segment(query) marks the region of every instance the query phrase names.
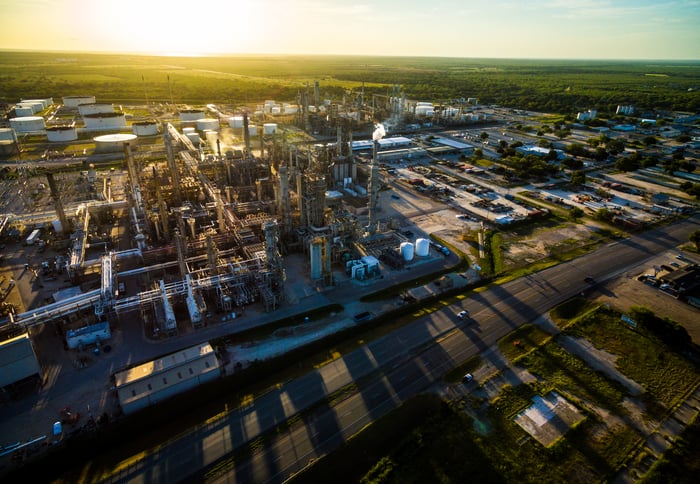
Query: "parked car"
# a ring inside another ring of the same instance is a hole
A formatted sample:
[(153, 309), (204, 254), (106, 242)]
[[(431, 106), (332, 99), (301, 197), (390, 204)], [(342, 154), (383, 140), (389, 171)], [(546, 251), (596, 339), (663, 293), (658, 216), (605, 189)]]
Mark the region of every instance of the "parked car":
[(466, 383), (465, 384), (470, 382), (473, 380), (473, 376), (471, 373), (467, 373), (463, 376), (462, 381), (462, 383)]
[(469, 316), (469, 312), (465, 310), (462, 310), (457, 314), (458, 318), (463, 319)]

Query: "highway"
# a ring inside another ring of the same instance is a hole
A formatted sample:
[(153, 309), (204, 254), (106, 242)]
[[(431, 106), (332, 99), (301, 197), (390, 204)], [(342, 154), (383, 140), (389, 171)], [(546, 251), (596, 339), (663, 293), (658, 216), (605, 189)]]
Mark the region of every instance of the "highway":
[[(259, 397), (248, 405), (207, 421), (195, 429), (145, 455), (110, 478), (109, 482), (175, 482), (186, 479), (239, 483), (282, 482), (311, 462), (339, 446), (347, 438), (404, 401), (438, 383), (444, 373), (469, 358), (486, 350), (513, 329), (533, 320), (556, 305), (590, 287), (583, 279), (589, 275), (600, 281), (621, 275), (653, 256), (687, 241), (690, 233), (700, 227), (700, 220), (697, 216), (673, 225), (609, 244), (583, 257), (487, 290), (421, 318), (326, 365), (287, 383)], [(312, 407), (313, 411), (305, 414), (302, 422), (291, 426), (287, 432), (266, 441), (248, 458), (234, 462), (228, 460), (229, 454), (303, 410)], [(326, 396), (352, 383), (357, 384), (358, 390), (332, 407), (323, 401)], [(469, 309), (473, 319), (462, 321), (455, 316), (461, 309)]]

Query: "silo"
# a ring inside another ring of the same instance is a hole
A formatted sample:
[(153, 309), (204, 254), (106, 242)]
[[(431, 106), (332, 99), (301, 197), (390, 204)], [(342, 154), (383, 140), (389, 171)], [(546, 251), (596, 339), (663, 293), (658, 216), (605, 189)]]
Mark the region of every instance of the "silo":
[(430, 245), (429, 240), (424, 238), (420, 238), (416, 240), (415, 251), (416, 255), (420, 257), (424, 257), (429, 255), (429, 251)]
[(84, 104), (88, 104), (95, 103), (95, 96), (62, 96), (63, 103), (66, 108), (78, 108), (79, 105)]
[(322, 261), (323, 245), (324, 243), (323, 238), (319, 237), (312, 240), (310, 246), (310, 278), (313, 280), (317, 280), (322, 278)]
[(277, 124), (275, 123), (264, 123), (263, 126), (263, 131), (265, 135), (271, 135), (276, 133), (277, 131)]
[(19, 117), (10, 119), (10, 126), (14, 129), (16, 133), (27, 133), (41, 131), (45, 130), (45, 123), (43, 117), (37, 116), (27, 116), (23, 117)]
[(213, 131), (219, 131), (219, 120), (212, 118), (201, 118), (196, 120), (197, 130), (202, 131), (210, 130)]
[(185, 109), (180, 111), (179, 116), (181, 122), (192, 121), (196, 121), (200, 119), (205, 118), (205, 111), (198, 109)]
[(76, 127), (66, 126), (56, 126), (54, 127), (50, 127), (46, 129), (47, 138), (49, 142), (64, 142), (77, 140), (78, 136)]
[(409, 261), (413, 260), (414, 256), (414, 245), (410, 242), (402, 242), (400, 245), (400, 252), (402, 256), (405, 261)]
[(0, 128), (0, 141), (2, 140), (6, 140), (15, 141), (16, 137), (13, 129), (11, 128)]
[(229, 125), (231, 128), (238, 129), (243, 128), (243, 116), (231, 116), (233, 117), (229, 117)]
[(96, 144), (96, 152), (124, 152), (124, 143), (134, 143), (137, 137), (133, 134), (112, 134), (108, 135), (104, 135), (93, 138)]
[(85, 103), (78, 106), (78, 111), (81, 116), (102, 113), (113, 113), (114, 109), (113, 104), (109, 103)]
[(83, 116), (83, 120), (87, 129), (93, 129), (97, 130), (102, 129), (120, 129), (126, 127), (126, 119), (124, 113), (120, 112), (113, 112), (111, 113), (96, 113)]
[(136, 122), (132, 123), (132, 129), (134, 134), (138, 136), (152, 136), (158, 134), (158, 126), (155, 121), (151, 120), (152, 121), (144, 121)]

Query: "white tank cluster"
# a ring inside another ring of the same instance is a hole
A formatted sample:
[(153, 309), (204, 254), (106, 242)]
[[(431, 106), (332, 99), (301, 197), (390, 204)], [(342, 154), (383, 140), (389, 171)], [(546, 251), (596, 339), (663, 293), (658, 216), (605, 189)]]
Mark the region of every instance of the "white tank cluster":
[(141, 121), (132, 123), (132, 130), (134, 135), (141, 136), (152, 136), (158, 134), (158, 124), (154, 121)]
[(116, 152), (124, 150), (124, 144), (129, 143), (134, 143), (137, 138), (137, 136), (133, 134), (111, 134), (94, 137), (93, 140), (96, 143), (96, 152)]
[(414, 247), (413, 243), (409, 242), (402, 242), (399, 247), (402, 258), (406, 261), (411, 261), (414, 257)]
[(421, 257), (425, 257), (429, 255), (430, 243), (428, 239), (420, 238), (416, 240), (415, 248), (415, 252), (417, 256)]
[(204, 117), (196, 120), (197, 130), (202, 131), (219, 131), (219, 123), (218, 119), (210, 118), (204, 118)]
[(180, 111), (179, 116), (181, 122), (194, 122), (200, 119), (205, 118), (206, 115), (204, 111), (200, 109), (185, 109)]
[(114, 113), (114, 108), (113, 104), (109, 103), (86, 103), (78, 106), (78, 113), (82, 116), (103, 113)]
[(71, 126), (54, 126), (46, 129), (47, 138), (49, 142), (62, 142), (73, 141), (78, 139), (78, 134), (76, 128)]
[(125, 114), (121, 112), (113, 112), (109, 113), (96, 113), (83, 116), (83, 120), (87, 129), (99, 130), (102, 129), (120, 129), (126, 127), (126, 121)]
[(278, 127), (277, 123), (264, 123), (263, 126), (263, 133), (266, 135), (271, 135), (276, 133)]
[(82, 104), (91, 104), (95, 103), (95, 96), (63, 96), (62, 99), (64, 107), (69, 108), (78, 108)]
[(29, 133), (42, 131), (46, 128), (45, 122), (43, 117), (39, 116), (26, 116), (22, 117), (10, 118), (10, 124), (11, 128), (15, 130), (16, 133)]

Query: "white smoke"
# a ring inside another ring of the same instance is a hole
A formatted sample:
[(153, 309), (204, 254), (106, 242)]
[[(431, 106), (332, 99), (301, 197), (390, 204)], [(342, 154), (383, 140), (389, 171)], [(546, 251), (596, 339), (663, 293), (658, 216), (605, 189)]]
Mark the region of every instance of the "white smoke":
[(376, 124), (375, 125), (375, 129), (373, 133), (373, 141), (377, 141), (383, 138), (386, 134), (386, 132), (383, 124), (382, 123), (378, 123)]

